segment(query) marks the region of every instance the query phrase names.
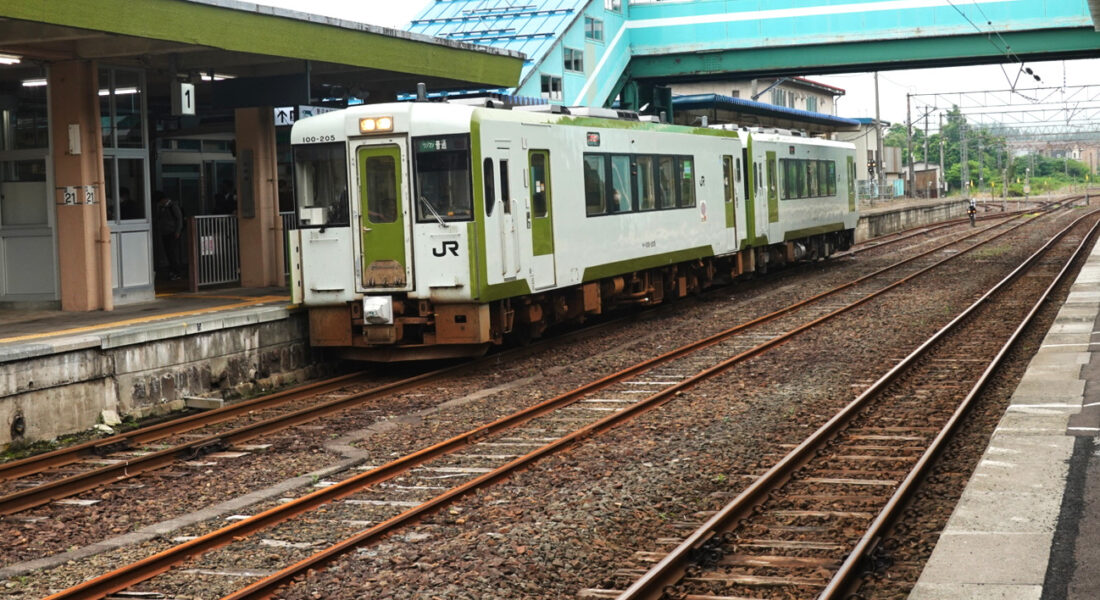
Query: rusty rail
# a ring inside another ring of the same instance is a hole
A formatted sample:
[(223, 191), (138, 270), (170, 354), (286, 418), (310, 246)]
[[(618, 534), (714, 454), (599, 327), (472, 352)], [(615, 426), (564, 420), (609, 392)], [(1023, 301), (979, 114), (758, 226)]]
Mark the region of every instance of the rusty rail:
[[(748, 328), (771, 321), (796, 309), (844, 290), (868, 279), (981, 233), (976, 233), (939, 246), (797, 303), (634, 365), (568, 392), (383, 465), (199, 537), (50, 596), (47, 600), (79, 598), (100, 598), (150, 578), (192, 558), (293, 518), (324, 504), (352, 495), (372, 485), (388, 480), (432, 459), (455, 452), (491, 435), (519, 426), (637, 374), (717, 343)], [(671, 400), (677, 393), (726, 370), (838, 315), (853, 309), (939, 265), (964, 255), (982, 245), (978, 244), (944, 258), (869, 295), (725, 360), (653, 395), (630, 407), (601, 419), (490, 472), (486, 473), (419, 506), (411, 509), (255, 583), (228, 598), (260, 598), (309, 569), (319, 568), (349, 549), (378, 538), (482, 487), (497, 481), (545, 456), (607, 430), (656, 408)], [(989, 243), (1030, 222), (1025, 221), (982, 242)]]
[[(690, 535), (685, 540), (618, 596), (616, 600), (649, 600), (662, 598), (666, 587), (678, 581), (691, 563), (692, 557), (706, 542), (728, 529), (764, 500), (768, 494), (786, 482), (792, 474), (811, 460), (822, 447), (873, 398), (883, 390), (939, 341), (953, 330), (992, 296), (1018, 277), (1082, 220), (1099, 211), (1094, 211), (1081, 217), (1057, 234), (969, 307), (924, 342), (784, 457)], [(846, 560), (844, 578), (850, 577), (855, 562)], [(860, 548), (865, 550), (868, 545), (864, 544)], [(1097, 229), (1094, 225), (1090, 235)]]

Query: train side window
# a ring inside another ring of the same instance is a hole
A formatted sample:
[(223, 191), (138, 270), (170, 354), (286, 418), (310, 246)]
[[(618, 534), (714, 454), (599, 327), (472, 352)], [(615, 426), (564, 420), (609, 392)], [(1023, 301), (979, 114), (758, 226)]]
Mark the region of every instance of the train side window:
[(742, 179), (742, 170), (741, 159), (737, 157), (736, 162), (736, 181), (741, 183)]
[(679, 206), (684, 208), (695, 206), (695, 181), (693, 163), (693, 159), (689, 157), (682, 157), (678, 159), (678, 175), (680, 191), (679, 196)]
[(491, 158), (485, 158), (483, 162), (483, 173), (484, 197), (487, 216), (491, 215), (495, 206), (494, 171), (493, 162)]
[(583, 163), (586, 210), (586, 216), (602, 215), (606, 213), (606, 192), (607, 182), (604, 155), (586, 154)]
[(611, 173), (610, 182), (612, 189), (607, 212), (631, 212), (633, 205), (633, 200), (631, 174), (631, 157), (627, 155), (615, 155), (610, 158), (611, 166)]
[(657, 185), (659, 208), (664, 209), (671, 208), (675, 208), (677, 204), (676, 158), (668, 156), (658, 157)]
[(723, 172), (724, 194), (725, 200), (727, 203), (732, 202), (734, 198), (733, 185), (733, 161), (731, 156), (723, 156)]
[(827, 170), (826, 180), (828, 183), (828, 196), (835, 196), (837, 192), (836, 162), (832, 161), (828, 161), (826, 164)]
[(530, 155), (530, 176), (531, 180), (530, 187), (531, 201), (533, 216), (537, 218), (546, 217), (548, 213), (549, 200), (548, 172), (547, 168), (548, 156), (545, 151), (532, 151)]
[(654, 210), (656, 207), (656, 194), (654, 186), (654, 157), (650, 156), (637, 156), (635, 163), (635, 178), (639, 210), (643, 211)]
[(508, 161), (506, 160), (500, 160), (499, 168), (500, 170), (500, 195), (503, 211), (508, 214), (512, 212), (511, 208), (509, 184)]
[(808, 193), (809, 197), (815, 197), (819, 196), (819, 186), (818, 171), (816, 167), (816, 161), (808, 160), (810, 161), (806, 161), (806, 170), (808, 185)]
[(396, 164), (393, 156), (372, 156), (367, 158), (365, 167), (367, 183), (368, 215), (370, 222), (379, 224), (396, 222), (397, 215)]

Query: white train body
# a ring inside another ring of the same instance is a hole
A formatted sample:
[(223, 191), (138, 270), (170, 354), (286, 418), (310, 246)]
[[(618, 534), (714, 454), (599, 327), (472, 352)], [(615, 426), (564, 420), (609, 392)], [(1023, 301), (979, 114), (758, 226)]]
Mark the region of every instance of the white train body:
[(850, 244), (857, 221), (853, 145), (803, 137), (731, 129), (686, 127), (640, 121), (434, 103), (364, 105), (296, 122), (292, 131), (301, 228), (291, 235), (293, 297), (310, 309), (312, 343), (345, 348), (350, 355), (379, 361), (477, 354), (514, 332), (522, 337), (537, 335), (547, 326), (572, 321), (624, 304), (651, 304), (698, 290), (719, 278), (765, 268), (769, 263), (825, 256)]

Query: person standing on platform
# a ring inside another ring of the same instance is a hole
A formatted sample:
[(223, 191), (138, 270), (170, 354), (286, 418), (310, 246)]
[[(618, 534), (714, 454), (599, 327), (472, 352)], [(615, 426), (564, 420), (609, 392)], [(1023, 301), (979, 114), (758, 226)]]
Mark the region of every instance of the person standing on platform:
[(168, 195), (161, 191), (157, 191), (154, 195), (157, 208), (156, 221), (156, 231), (168, 263), (170, 280), (177, 280), (181, 278), (179, 252), (179, 240), (183, 230), (183, 217), (181, 209)]

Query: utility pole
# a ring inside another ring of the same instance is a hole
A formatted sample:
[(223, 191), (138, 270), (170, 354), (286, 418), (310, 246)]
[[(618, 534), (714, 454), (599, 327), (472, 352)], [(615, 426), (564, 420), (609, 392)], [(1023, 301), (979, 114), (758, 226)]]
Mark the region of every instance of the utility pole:
[[(940, 195), (946, 195), (946, 178), (944, 153), (945, 149), (945, 140), (943, 124), (943, 113), (939, 113), (939, 141), (940, 143), (939, 178), (943, 183), (942, 185), (943, 189), (939, 190)], [(940, 184), (940, 180), (936, 183)]]
[(908, 165), (908, 175), (906, 179), (906, 196), (915, 196), (915, 174), (913, 166), (912, 143), (912, 127), (911, 104), (911, 95), (907, 93), (907, 118), (906, 122), (907, 130), (907, 150), (906, 157)]
[(967, 124), (964, 116), (962, 118), (959, 125), (960, 139), (961, 183), (963, 190), (964, 199), (969, 199), (970, 195), (970, 186), (968, 158), (968, 143), (966, 135)]
[(980, 131), (979, 130), (978, 143), (978, 151), (979, 173), (979, 186), (978, 190), (979, 196), (984, 187), (984, 168), (983, 139)]
[(878, 73), (877, 70), (874, 74), (875, 102), (875, 118), (876, 140), (876, 157), (875, 161), (876, 165), (876, 195), (881, 197), (884, 182), (883, 173), (883, 141), (881, 128), (879, 98), (879, 92)]
[(923, 134), (924, 138), (923, 153), (923, 161), (926, 170), (929, 161), (928, 156), (928, 140), (929, 136), (928, 127), (928, 117), (931, 109), (927, 109), (924, 115), (924, 129)]

